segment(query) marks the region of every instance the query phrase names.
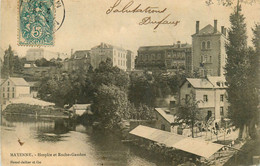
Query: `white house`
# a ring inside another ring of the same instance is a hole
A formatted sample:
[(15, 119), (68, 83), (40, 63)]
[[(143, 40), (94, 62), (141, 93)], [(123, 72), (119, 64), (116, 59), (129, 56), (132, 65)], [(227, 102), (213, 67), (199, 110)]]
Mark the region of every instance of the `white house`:
[(30, 85), (22, 78), (14, 77), (10, 77), (6, 79), (1, 79), (0, 90), (0, 102), (1, 106), (6, 104), (6, 101), (9, 101), (10, 99), (22, 97), (26, 97), (30, 96)]
[(209, 121), (208, 120), (213, 117), (215, 121), (219, 121), (222, 117), (223, 118), (227, 117), (227, 113), (228, 105), (226, 87), (227, 89), (227, 84), (224, 77), (209, 77), (205, 78), (187, 78), (185, 82), (181, 85), (180, 90), (180, 96), (179, 101), (181, 105), (185, 105), (186, 102), (194, 95), (196, 102), (198, 102), (198, 107), (200, 111), (200, 116), (201, 120)]
[(74, 104), (69, 110), (73, 111), (73, 114), (81, 116), (82, 115), (85, 113), (90, 115), (94, 114), (91, 112), (91, 104)]

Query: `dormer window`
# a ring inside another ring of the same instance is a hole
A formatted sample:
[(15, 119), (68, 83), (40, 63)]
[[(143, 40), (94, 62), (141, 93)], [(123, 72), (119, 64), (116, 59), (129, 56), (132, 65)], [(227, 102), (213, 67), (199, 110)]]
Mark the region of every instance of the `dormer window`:
[(189, 82), (188, 84), (188, 88), (191, 88), (191, 84)]

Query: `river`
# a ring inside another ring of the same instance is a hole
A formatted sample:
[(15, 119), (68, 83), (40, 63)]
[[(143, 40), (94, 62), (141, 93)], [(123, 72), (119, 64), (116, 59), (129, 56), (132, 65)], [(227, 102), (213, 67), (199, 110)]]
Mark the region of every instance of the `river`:
[[(94, 166), (98, 165), (107, 166), (167, 166), (171, 164), (155, 155), (149, 154), (142, 149), (121, 142), (119, 138), (112, 134), (105, 134), (99, 131), (95, 131), (90, 127), (86, 127), (72, 123), (67, 120), (59, 119), (38, 119), (26, 117), (13, 116), (11, 117), (2, 117), (1, 129), (2, 157), (2, 166), (17, 165), (21, 165), (62, 166)], [(18, 141), (19, 138), (20, 144)]]

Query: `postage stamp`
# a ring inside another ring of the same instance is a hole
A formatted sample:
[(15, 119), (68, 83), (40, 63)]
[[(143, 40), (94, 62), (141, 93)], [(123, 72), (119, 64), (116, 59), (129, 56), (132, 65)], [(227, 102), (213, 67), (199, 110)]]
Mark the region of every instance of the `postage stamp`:
[(55, 13), (55, 9), (54, 0), (19, 0), (19, 13), (18, 17), (19, 21), (18, 30), (18, 43), (19, 45), (28, 46), (50, 46), (54, 45), (54, 27)]

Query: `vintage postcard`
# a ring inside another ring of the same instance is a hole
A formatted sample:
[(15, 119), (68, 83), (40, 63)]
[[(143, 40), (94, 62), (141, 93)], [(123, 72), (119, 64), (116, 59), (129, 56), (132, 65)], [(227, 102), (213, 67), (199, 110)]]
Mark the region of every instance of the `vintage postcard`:
[(219, 165), (223, 166), (252, 165), (260, 165), (260, 82), (259, 78), (260, 48), (260, 0), (80, 0), (0, 0), (0, 114), (1, 166), (8, 166), (181, 166), (200, 165), (204, 166)]

